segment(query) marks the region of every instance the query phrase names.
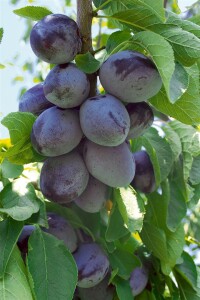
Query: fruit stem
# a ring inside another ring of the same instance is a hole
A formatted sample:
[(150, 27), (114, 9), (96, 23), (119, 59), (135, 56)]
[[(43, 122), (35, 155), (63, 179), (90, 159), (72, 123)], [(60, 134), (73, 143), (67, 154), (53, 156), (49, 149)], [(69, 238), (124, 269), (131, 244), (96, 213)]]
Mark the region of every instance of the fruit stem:
[[(82, 38), (82, 46), (81, 53), (83, 54), (88, 52), (88, 51), (93, 54), (92, 41), (92, 20), (94, 15), (92, 5), (92, 0), (77, 0), (77, 22)], [(92, 73), (94, 74), (88, 74), (88, 76), (90, 83), (90, 92), (89, 97), (95, 96), (96, 95), (97, 85), (97, 73)]]

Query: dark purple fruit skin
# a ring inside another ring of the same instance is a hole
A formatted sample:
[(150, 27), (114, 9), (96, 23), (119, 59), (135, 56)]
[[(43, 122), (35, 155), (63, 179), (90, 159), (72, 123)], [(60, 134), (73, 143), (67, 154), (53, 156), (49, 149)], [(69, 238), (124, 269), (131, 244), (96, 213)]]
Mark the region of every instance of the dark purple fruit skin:
[(43, 111), (55, 105), (52, 104), (52, 103), (47, 100), (44, 94), (43, 87), (43, 83), (39, 83), (26, 91), (22, 96), (20, 100), (19, 107), (19, 111), (22, 112), (28, 112), (32, 113), (36, 115), (40, 115)]
[(110, 274), (108, 273), (104, 279), (97, 285), (93, 287), (89, 288), (78, 288), (78, 294), (80, 295), (80, 299), (83, 300), (105, 300), (112, 300), (114, 295), (114, 291), (115, 289), (113, 285), (109, 285)]
[(132, 291), (132, 295), (135, 296), (139, 295), (145, 288), (147, 284), (148, 280), (148, 270), (143, 266), (141, 267), (136, 267), (131, 274), (130, 279), (130, 286)]
[(139, 103), (129, 103), (126, 107), (127, 110), (129, 114), (130, 120), (130, 128), (127, 139), (132, 139), (141, 136), (153, 123), (154, 119), (154, 115), (152, 110), (150, 106), (145, 102), (141, 102)]
[(67, 63), (73, 60), (78, 52), (80, 52), (82, 45), (80, 34), (78, 27), (75, 21), (71, 19), (65, 15), (61, 14), (52, 14), (45, 17), (34, 25), (30, 34), (30, 41), (31, 47), (36, 56), (46, 62), (54, 64), (62, 64)]
[(94, 243), (87, 243), (80, 245), (78, 249), (74, 254), (74, 258), (76, 262), (78, 269), (78, 281), (77, 285), (78, 287), (87, 288), (93, 287), (95, 286), (103, 280), (107, 273), (109, 269), (109, 262), (107, 257), (98, 244)]
[(92, 176), (90, 175), (89, 181), (87, 186), (84, 192), (76, 199), (75, 200), (76, 205), (80, 207), (83, 210), (90, 213), (95, 213), (99, 212), (108, 198), (109, 194), (109, 187)]
[(135, 172), (135, 163), (134, 158), (130, 150), (128, 142), (125, 142), (118, 146), (113, 147), (109, 147), (98, 145), (88, 140), (86, 140), (84, 144), (83, 151), (83, 155), (85, 163), (90, 174), (97, 179), (107, 185), (111, 187), (121, 187), (128, 186), (134, 178)]
[(89, 174), (82, 158), (77, 152), (73, 151), (69, 153), (57, 157), (49, 158), (45, 161), (41, 171), (40, 178), (40, 185), (41, 191), (46, 198), (55, 202), (59, 204), (67, 204), (72, 201), (79, 197), (86, 187), (88, 183), (89, 178)]
[(126, 140), (130, 127), (130, 119), (126, 109), (122, 103), (116, 98), (111, 95), (107, 94), (93, 97), (86, 100), (82, 105), (80, 111), (80, 121), (81, 127), (86, 137), (90, 140), (100, 145), (107, 146), (117, 146), (121, 144)]
[(55, 66), (49, 73), (46, 78), (43, 85), (44, 93), (47, 99), (51, 102), (59, 107), (64, 108), (71, 108), (79, 106), (83, 101), (87, 99), (90, 89), (90, 84), (88, 79), (85, 73), (78, 69), (74, 63), (70, 63), (68, 64), (64, 64)]
[(17, 244), (20, 250), (23, 257), (24, 259), (25, 257), (28, 252), (28, 240), (30, 236), (35, 229), (35, 226), (31, 225), (25, 225), (23, 228), (23, 229), (19, 237)]
[(162, 85), (162, 81), (160, 76), (153, 62), (149, 58), (145, 56), (140, 53), (128, 50), (126, 50), (114, 54), (109, 57), (102, 65), (99, 71), (99, 77), (102, 85), (106, 91), (119, 99), (124, 102), (133, 103), (145, 101), (157, 94), (160, 89)]
[(47, 213), (49, 229), (43, 228), (43, 231), (53, 235), (64, 242), (66, 246), (70, 252), (74, 252), (77, 248), (78, 243), (78, 239), (76, 235), (76, 233), (72, 226), (68, 223), (66, 219), (59, 215), (51, 212), (49, 212)]
[(77, 111), (68, 109), (69, 110), (64, 110), (54, 106), (44, 111), (36, 120), (33, 125), (31, 135), (31, 142), (34, 149), (40, 154), (48, 157), (52, 157), (62, 155), (67, 153), (74, 149), (78, 145), (82, 138), (83, 134), (80, 125), (79, 118), (79, 114)]
[(133, 154), (135, 160), (136, 168), (135, 172), (135, 176), (131, 184), (132, 185), (134, 189), (138, 190), (144, 193), (149, 193), (153, 192), (156, 188), (155, 176), (153, 166), (151, 162), (150, 158), (146, 151), (142, 150), (137, 152)]

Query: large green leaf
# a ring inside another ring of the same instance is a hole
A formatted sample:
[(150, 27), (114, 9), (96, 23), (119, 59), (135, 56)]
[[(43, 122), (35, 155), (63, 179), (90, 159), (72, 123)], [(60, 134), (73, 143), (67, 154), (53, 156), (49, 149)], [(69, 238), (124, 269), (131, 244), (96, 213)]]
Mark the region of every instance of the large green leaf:
[(190, 284), (192, 288), (196, 289), (197, 285), (197, 276), (198, 278), (197, 269), (195, 263), (191, 256), (186, 252), (183, 252), (181, 257), (183, 261), (181, 264), (178, 264), (175, 266), (175, 270)]
[(186, 68), (189, 75), (189, 83), (187, 91), (183, 94), (181, 98), (177, 100), (174, 104), (170, 103), (166, 94), (163, 87), (158, 94), (151, 98), (150, 102), (155, 108), (163, 113), (176, 119), (183, 123), (190, 125), (194, 124), (198, 124), (200, 121), (200, 110), (199, 91), (199, 87), (197, 81), (199, 77), (199, 72), (198, 68), (195, 64), (192, 68)]
[(182, 152), (182, 147), (180, 139), (177, 133), (170, 127), (169, 123), (166, 123), (165, 126), (162, 126), (162, 130), (164, 131), (166, 140), (167, 140), (172, 150), (174, 156), (174, 160), (177, 160), (179, 156)]
[(109, 218), (108, 224), (105, 236), (106, 240), (109, 242), (117, 240), (124, 236), (125, 236), (130, 232), (125, 228), (124, 223), (124, 221), (118, 207), (117, 203), (115, 202), (113, 205)]
[(186, 215), (187, 211), (188, 193), (186, 183), (184, 179), (183, 169), (182, 162), (178, 160), (175, 164), (174, 167), (173, 171), (170, 175), (168, 181), (169, 181), (170, 193), (170, 198), (168, 208), (168, 213), (167, 224), (169, 229), (173, 231), (175, 231)]
[(2, 173), (2, 176), (5, 178), (15, 178), (19, 176), (20, 176), (23, 171), (23, 166), (14, 164), (10, 162), (6, 159), (5, 158), (0, 166), (0, 169)]
[[(23, 222), (17, 222), (9, 218), (2, 221), (0, 223), (0, 254), (1, 252), (0, 259), (0, 279), (4, 275), (8, 262), (13, 251), (15, 245), (18, 239), (20, 234), (23, 227)], [(2, 298), (0, 297), (0, 299), (4, 299)], [(1, 290), (0, 293), (1, 295)]]
[(1, 209), (0, 207), (0, 212), (5, 213), (14, 219), (19, 221), (23, 221), (31, 217), (31, 215), (38, 212), (40, 207), (39, 205), (39, 201), (41, 201), (36, 196), (34, 187), (29, 183), (26, 182), (22, 179), (18, 179), (7, 185), (6, 186), (1, 192), (0, 194), (1, 198), (0, 203), (2, 207)]
[(193, 156), (197, 156), (195, 155), (198, 154), (199, 149), (199, 133), (191, 126), (189, 126), (177, 121), (171, 121), (170, 124), (171, 128), (177, 133), (181, 142), (182, 147), (183, 165), (184, 178), (187, 180), (190, 174), (190, 171), (192, 167), (193, 160)]
[(139, 231), (142, 229), (144, 213), (144, 207), (143, 203), (139, 197), (137, 199), (137, 196), (131, 186), (127, 188), (114, 189), (113, 196), (118, 205), (118, 207), (122, 217), (130, 232)]
[(109, 259), (112, 269), (118, 269), (117, 275), (125, 279), (127, 279), (131, 276), (130, 275), (134, 268), (135, 268), (142, 265), (139, 259), (134, 255), (125, 250), (121, 249), (116, 249), (113, 253), (109, 254)]
[(29, 242), (29, 246), (28, 257), (27, 261), (30, 274), (33, 281), (33, 289), (37, 299), (48, 300), (56, 300), (54, 299), (67, 300), (65, 299), (71, 300), (73, 296), (77, 282), (78, 277), (77, 268), (76, 264), (71, 253), (68, 251), (63, 242), (62, 242), (53, 236), (46, 233), (37, 228), (30, 237)]
[(190, 174), (189, 178), (190, 182), (194, 185), (200, 184), (200, 156), (196, 156), (198, 157), (195, 157), (193, 161), (191, 171), (190, 169)]
[[(195, 289), (191, 287), (191, 286), (188, 282), (188, 281), (183, 278), (179, 272), (174, 272), (175, 277), (178, 284), (179, 289), (180, 293), (180, 299), (188, 300), (199, 300), (200, 298), (200, 286), (199, 286)], [(199, 278), (199, 273), (198, 276)]]
[(37, 118), (33, 114), (29, 113), (21, 112), (15, 112), (7, 115), (1, 122), (9, 131), (12, 145), (6, 152), (0, 152), (0, 157), (9, 159), (9, 161), (20, 165), (32, 162), (44, 160), (44, 157), (38, 154), (33, 148), (31, 144), (30, 136), (33, 124)]
[(129, 40), (133, 39), (132, 38), (132, 36), (130, 32), (128, 31), (117, 31), (113, 33), (109, 36), (109, 37), (106, 44), (106, 50), (109, 55), (113, 54), (114, 53), (118, 52), (119, 48), (120, 50), (122, 46), (123, 47), (128, 44)]
[(30, 287), (27, 279), (25, 266), (20, 254), (19, 249), (15, 248), (10, 258), (4, 275), (0, 280), (0, 299), (3, 300), (34, 300), (34, 299), (32, 295)]
[(112, 283), (115, 285), (117, 294), (119, 300), (133, 300), (133, 296), (131, 290), (130, 285), (128, 280), (124, 280), (121, 278), (116, 276), (113, 280)]
[(188, 20), (185, 20), (179, 17), (180, 16), (172, 12), (168, 11), (167, 14), (167, 23), (176, 25), (180, 27), (184, 30), (193, 33), (196, 37), (200, 38), (200, 26)]
[(40, 20), (46, 16), (50, 14), (52, 14), (52, 12), (48, 9), (44, 7), (36, 6), (27, 6), (22, 8), (14, 10), (13, 12), (17, 15), (21, 17), (27, 18), (35, 21)]

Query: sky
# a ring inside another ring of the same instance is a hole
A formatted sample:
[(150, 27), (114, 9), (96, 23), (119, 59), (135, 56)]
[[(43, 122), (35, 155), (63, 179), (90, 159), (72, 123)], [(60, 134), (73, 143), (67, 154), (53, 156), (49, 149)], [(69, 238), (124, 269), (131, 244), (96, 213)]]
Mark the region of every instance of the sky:
[[(4, 27), (4, 36), (2, 42), (0, 46), (0, 64), (6, 65), (6, 68), (0, 70), (0, 120), (8, 114), (18, 110), (19, 96), (19, 91), (23, 84), (24, 83), (13, 83), (13, 78), (18, 75), (20, 75), (21, 67), (25, 61), (34, 61), (35, 57), (31, 49), (30, 45), (26, 45), (22, 42), (20, 42), (22, 32), (24, 32), (25, 24), (24, 19), (17, 16), (11, 11), (15, 8), (13, 6), (9, 4), (10, 0), (0, 0), (0, 27)], [(55, 12), (62, 13), (62, 8), (59, 4), (59, 1), (55, 0), (47, 1), (49, 0), (20, 0), (18, 5), (16, 8), (20, 8), (30, 4), (31, 1), (33, 5), (39, 5), (48, 7), (51, 10)], [(191, 5), (197, 0), (179, 0), (179, 6), (183, 12), (186, 8), (186, 7)], [(9, 137), (8, 130), (7, 132), (6, 128), (0, 125), (0, 139)], [(10, 65), (10, 63), (17, 53), (20, 53), (19, 58), (15, 64), (16, 65)], [(34, 85), (31, 77), (26, 79), (26, 85), (31, 87)]]

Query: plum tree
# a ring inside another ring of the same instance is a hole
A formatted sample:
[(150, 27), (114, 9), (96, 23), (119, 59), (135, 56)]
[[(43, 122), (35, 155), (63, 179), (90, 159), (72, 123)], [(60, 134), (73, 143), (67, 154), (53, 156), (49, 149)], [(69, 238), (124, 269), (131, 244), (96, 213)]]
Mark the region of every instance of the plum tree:
[(108, 94), (106, 95), (101, 95), (90, 98), (84, 102), (81, 106), (80, 111), (80, 119), (81, 127), (86, 137), (90, 140), (100, 145), (107, 146), (115, 146), (119, 145), (124, 142), (128, 134), (130, 127), (130, 119), (126, 109), (122, 103), (116, 98)]
[(63, 240), (66, 246), (70, 252), (74, 252), (77, 248), (78, 244), (78, 241), (76, 233), (72, 226), (68, 223), (66, 219), (55, 213), (49, 212), (47, 213), (48, 219), (48, 223), (49, 227), (48, 229), (44, 228), (43, 227), (43, 231), (44, 231), (55, 236), (56, 237), (61, 240)]
[(129, 148), (129, 144), (125, 142), (118, 146), (113, 147), (109, 147), (98, 145), (86, 139), (83, 149), (83, 154), (86, 165), (89, 172), (92, 176), (104, 183), (112, 187), (120, 187), (127, 186), (133, 179), (135, 172), (135, 165), (134, 158)]
[(79, 114), (76, 110), (68, 109), (64, 110), (57, 107), (53, 107), (44, 111), (36, 120), (32, 128), (31, 139), (32, 145), (37, 152), (45, 156), (52, 157), (61, 155), (69, 152), (77, 146), (81, 140), (83, 135), (80, 125), (79, 118)]
[(153, 62), (149, 58), (145, 56), (140, 53), (129, 50), (118, 52), (110, 56), (102, 65), (99, 71), (99, 77), (102, 85), (107, 92), (113, 95), (119, 99), (125, 102), (132, 103), (145, 101), (150, 98), (157, 94), (160, 89), (162, 85), (162, 81), (160, 76)]
[(153, 166), (151, 162), (150, 158), (148, 154), (145, 150), (141, 150), (141, 151), (136, 152), (133, 154), (135, 161), (136, 168), (135, 171), (135, 175), (133, 180), (131, 184), (134, 188), (144, 193), (150, 193), (154, 191), (156, 187), (155, 176)]
[(19, 106), (19, 111), (24, 112), (29, 112), (34, 114), (37, 115), (41, 114), (43, 111), (55, 105), (52, 104), (52, 103), (47, 100), (44, 94), (43, 87), (43, 83), (39, 83), (26, 91), (22, 96), (20, 99)]
[(49, 158), (44, 162), (41, 172), (40, 177), (40, 187), (43, 194), (47, 199), (51, 200), (60, 204), (66, 204), (70, 202), (80, 196), (85, 189), (88, 183), (89, 178), (89, 174), (82, 158), (77, 152), (73, 151), (69, 153), (61, 156)]
[(31, 225), (24, 225), (23, 229), (19, 237), (17, 242), (17, 246), (18, 246), (21, 252), (23, 258), (25, 258), (28, 252), (28, 240), (30, 236), (35, 229), (35, 226)]
[(107, 273), (109, 269), (109, 262), (107, 257), (103, 251), (98, 244), (94, 243), (84, 243), (79, 246), (78, 250), (74, 253), (74, 258), (76, 262), (78, 270), (78, 281), (77, 286), (79, 287), (86, 288), (90, 288), (95, 286), (103, 280)]
[(109, 284), (110, 273), (109, 272), (106, 276), (100, 283), (93, 287), (89, 288), (78, 288), (78, 293), (80, 296), (81, 300), (88, 300), (92, 299), (97, 300), (112, 300), (114, 295), (114, 286)]
[(78, 27), (75, 21), (65, 15), (59, 14), (52, 14), (46, 16), (41, 20), (35, 24), (31, 31), (30, 38), (30, 44), (35, 55), (44, 61), (49, 63), (56, 64), (62, 64), (67, 63), (73, 60), (76, 55), (81, 49), (82, 44), (80, 35)]
[(71, 63), (65, 64), (55, 66), (49, 73), (46, 78), (44, 82), (44, 93), (47, 99), (51, 102), (59, 107), (64, 108), (72, 108), (78, 106), (88, 97), (90, 88), (90, 84), (88, 79), (85, 73), (78, 69), (75, 64)]
[(94, 213), (99, 212), (108, 198), (109, 196), (109, 187), (92, 176), (90, 175), (88, 184), (85, 190), (75, 201), (76, 205), (78, 206), (85, 211), (90, 213)]
[(148, 271), (147, 269), (143, 264), (142, 267), (137, 267), (132, 271), (129, 282), (132, 291), (132, 295), (135, 296), (139, 295), (145, 288), (147, 284), (148, 280)]
[(145, 102), (140, 102), (138, 103), (129, 103), (126, 107), (127, 110), (129, 114), (130, 120), (130, 128), (127, 139), (132, 139), (137, 137), (141, 135), (153, 124), (154, 116), (153, 112), (150, 106)]

